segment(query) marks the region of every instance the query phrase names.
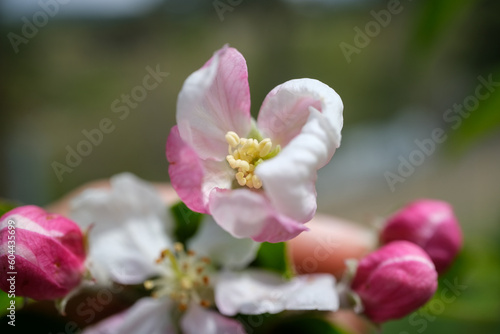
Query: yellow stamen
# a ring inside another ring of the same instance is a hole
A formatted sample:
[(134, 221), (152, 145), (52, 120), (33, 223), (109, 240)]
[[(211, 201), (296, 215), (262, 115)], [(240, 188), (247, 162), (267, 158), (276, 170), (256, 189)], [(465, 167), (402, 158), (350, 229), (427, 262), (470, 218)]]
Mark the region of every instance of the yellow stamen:
[(260, 189), (262, 186), (262, 182), (258, 176), (254, 174), (255, 167), (265, 159), (268, 159), (276, 155), (280, 151), (279, 144), (273, 151), (273, 144), (270, 138), (265, 138), (259, 142), (257, 139), (251, 138), (240, 138), (234, 131), (229, 131), (225, 136), (226, 141), (228, 144), (228, 154), (226, 159), (231, 168), (236, 170), (235, 179), (240, 186), (246, 186), (250, 188)]
[(240, 139), (238, 135), (234, 132), (233, 131), (229, 131), (225, 136), (226, 141), (227, 141), (230, 146), (230, 147), (234, 148), (240, 143)]
[(211, 271), (210, 260), (209, 258), (197, 256), (195, 252), (190, 250), (186, 250), (183, 244), (178, 242), (173, 244), (173, 251), (167, 250), (162, 251), (158, 262), (168, 268), (164, 274), (156, 278), (144, 281), (144, 285), (145, 289), (152, 290), (150, 294), (156, 298), (167, 296), (176, 302), (181, 311), (185, 310), (191, 302), (211, 304), (211, 282), (209, 275)]

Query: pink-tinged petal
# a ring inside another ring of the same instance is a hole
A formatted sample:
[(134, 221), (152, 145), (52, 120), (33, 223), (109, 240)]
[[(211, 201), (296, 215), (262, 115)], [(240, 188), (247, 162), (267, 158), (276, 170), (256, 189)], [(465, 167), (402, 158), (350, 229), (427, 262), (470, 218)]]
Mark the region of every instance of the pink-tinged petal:
[(407, 241), (394, 241), (371, 253), (360, 261), (351, 287), (361, 299), (365, 314), (373, 321), (379, 323), (394, 319), (400, 318), (416, 310), (430, 299), (437, 289), (437, 273), (433, 264), (428, 255), (418, 246)]
[(111, 279), (124, 284), (137, 284), (158, 273), (159, 267), (154, 263), (161, 251), (170, 247), (172, 243), (167, 234), (172, 225), (167, 214), (167, 208), (161, 197), (153, 186), (130, 174), (125, 173), (112, 177), (110, 189), (88, 189), (72, 201), (72, 217), (83, 226), (93, 225), (89, 237), (89, 253), (91, 268), (105, 269), (98, 274), (101, 280)]
[(296, 221), (304, 223), (311, 220), (317, 210), (315, 184), (317, 176), (317, 170), (326, 164), (331, 158), (336, 149), (336, 139), (330, 123), (326, 120), (326, 116), (315, 109), (311, 108), (309, 117), (300, 134), (295, 137), (277, 156), (258, 165), (255, 171), (262, 181), (266, 194), (278, 212)]
[(199, 229), (195, 236), (188, 241), (188, 249), (195, 251), (198, 254), (203, 254), (209, 257), (215, 265), (220, 265), (224, 268), (240, 269), (245, 267), (254, 260), (260, 244), (248, 238), (237, 239), (233, 237), (216, 223), (211, 216), (205, 216)]
[(278, 144), (284, 147), (295, 137), (300, 133), (309, 116), (309, 108), (312, 107), (321, 112), (325, 115), (332, 128), (332, 134), (337, 148), (340, 145), (341, 131), (343, 123), (343, 104), (338, 94), (331, 88), (322, 82), (312, 79), (294, 79), (286, 82), (276, 87), (268, 94), (263, 103), (257, 119), (258, 128), (262, 131), (264, 137), (268, 137), (272, 139), (273, 144)]
[(180, 136), (178, 126), (173, 126), (167, 140), (166, 154), (169, 165), (168, 169), (172, 186), (176, 191), (183, 202), (193, 211), (203, 213), (208, 213), (204, 203), (202, 189), (203, 179), (204, 173), (202, 163), (197, 154), (189, 145), (184, 142)]
[(222, 190), (218, 189), (212, 192), (210, 199), (210, 211), (215, 221), (224, 229), (237, 238), (251, 238), (256, 241), (279, 242), (288, 240), (296, 236), (307, 229), (304, 225), (288, 218), (276, 212), (262, 192), (257, 192), (242, 188), (233, 190)]
[(177, 121), (181, 138), (193, 148), (201, 159), (212, 158), (218, 160), (223, 160), (227, 154), (227, 144), (224, 135), (229, 131), (233, 131), (243, 137), (247, 135), (251, 128), (250, 101), (247, 66), (244, 57), (234, 48), (224, 47), (216, 52), (212, 58), (200, 69), (189, 76), (186, 80), (179, 95), (177, 105)]
[(167, 159), (169, 162), (169, 173), (172, 185), (183, 202), (193, 211), (203, 213), (209, 213), (208, 206), (209, 195), (214, 188), (226, 189), (231, 188), (235, 173), (225, 161), (217, 161), (209, 159), (205, 160), (201, 160), (193, 149), (180, 138), (178, 127), (174, 126), (171, 131), (167, 141)]
[(442, 201), (426, 199), (423, 199), (412, 202), (388, 219), (386, 224), (380, 234), (380, 240), (384, 244), (397, 240), (406, 240), (414, 243), (420, 246), (427, 252), (434, 263), (439, 274), (442, 273), (451, 265), (462, 245), (462, 232), (458, 221), (453, 212), (453, 209), (449, 203)]
[(138, 301), (129, 309), (106, 319), (97, 324), (84, 329), (83, 334), (113, 334), (117, 333), (124, 334), (135, 334), (139, 333), (158, 334), (173, 334), (177, 333), (174, 322), (169, 315), (171, 312), (171, 303), (168, 299), (162, 298), (143, 298)]
[(184, 334), (244, 334), (246, 333), (241, 323), (236, 320), (225, 317), (213, 311), (207, 310), (194, 303), (189, 306), (189, 307), (186, 313), (181, 320), (181, 327)]
[(274, 273), (257, 270), (249, 270), (242, 272), (226, 272), (221, 274), (217, 281), (215, 289), (215, 298), (216, 304), (221, 313), (230, 316), (240, 313), (247, 314), (278, 313), (284, 310), (310, 310), (333, 311), (337, 310), (339, 306), (339, 300), (335, 285), (335, 278), (329, 274), (315, 274), (298, 276), (289, 281), (285, 281), (282, 277)]

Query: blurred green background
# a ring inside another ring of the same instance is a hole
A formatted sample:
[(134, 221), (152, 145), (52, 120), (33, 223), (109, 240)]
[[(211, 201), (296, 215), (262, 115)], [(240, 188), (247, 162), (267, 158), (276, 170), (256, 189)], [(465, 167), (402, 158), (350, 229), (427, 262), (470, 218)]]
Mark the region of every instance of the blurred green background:
[[(128, 171), (151, 181), (168, 181), (165, 142), (175, 117), (177, 95), (186, 77), (205, 63), (215, 51), (227, 43), (241, 51), (247, 60), (252, 101), (252, 112), (255, 117), (266, 94), (277, 85), (292, 78), (309, 77), (324, 81), (340, 94), (345, 106), (342, 144), (329, 165), (320, 171), (318, 186), (319, 210), (365, 224), (390, 213), (413, 199), (425, 197), (442, 199), (451, 202), (464, 229), (465, 247), (459, 261), (444, 279), (466, 286), (452, 303), (444, 303), (439, 295), (421, 312), (383, 326), (383, 333), (442, 333), (445, 329), (458, 333), (500, 333), (500, 227), (500, 135), (500, 2), (495, 0), (347, 1), (309, 0), (267, 1), (233, 0), (61, 1), (5, 0), (1, 4), (1, 47), (0, 196), (24, 203), (45, 205), (85, 182)], [(54, 166), (66, 165), (67, 150), (75, 150), (85, 137), (82, 131), (92, 131), (106, 118), (110, 119), (114, 128), (78, 163), (57, 177)], [(112, 103), (142, 84), (148, 66), (169, 74), (125, 115), (113, 111)], [(444, 130), (446, 140), (421, 149), (417, 143), (428, 143), (435, 128)], [(470, 108), (461, 114), (452, 110), (465, 103)], [(412, 159), (415, 163), (405, 171), (401, 164)], [(477, 99), (477, 86), (480, 91), (485, 98)]]

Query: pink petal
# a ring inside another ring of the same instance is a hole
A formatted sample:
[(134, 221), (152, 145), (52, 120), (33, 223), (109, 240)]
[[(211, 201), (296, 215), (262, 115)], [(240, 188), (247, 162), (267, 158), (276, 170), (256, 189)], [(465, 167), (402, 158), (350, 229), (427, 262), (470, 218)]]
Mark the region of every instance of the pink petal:
[(213, 311), (207, 310), (193, 303), (189, 306), (188, 310), (181, 320), (181, 326), (184, 334), (197, 334), (201, 333), (206, 334), (244, 334), (246, 333), (241, 323), (233, 319), (225, 317)]
[(53, 237), (58, 240), (84, 262), (85, 258), (85, 252), (82, 241), (83, 237), (83, 234), (78, 224), (67, 218), (61, 215), (46, 212), (44, 209), (33, 205), (28, 205), (15, 208), (4, 215), (0, 220), (3, 222), (6, 215), (19, 215), (19, 221), (16, 226), (25, 229), (39, 232), (45, 235)]
[(251, 128), (250, 99), (246, 62), (242, 55), (234, 48), (224, 47), (216, 52), (212, 58), (200, 69), (189, 76), (186, 80), (179, 95), (177, 105), (177, 122), (181, 138), (193, 148), (201, 159), (213, 158), (222, 161), (227, 154), (227, 144), (225, 140), (225, 134), (230, 130), (245, 138)]
[(180, 198), (191, 210), (202, 213), (208, 213), (203, 199), (202, 186), (204, 173), (202, 163), (197, 154), (180, 136), (178, 126), (173, 126), (167, 140), (166, 153), (167, 159), (169, 163), (169, 173), (172, 186), (176, 191)]
[(106, 319), (97, 324), (84, 329), (83, 334), (116, 334), (114, 333), (127, 334), (145, 333), (152, 334), (173, 334), (177, 333), (173, 321), (169, 315), (171, 312), (171, 303), (168, 299), (162, 298), (157, 299), (151, 298), (142, 298), (127, 310)]
[[(39, 300), (53, 299), (62, 298), (79, 285), (85, 271), (84, 262), (56, 240), (48, 236), (35, 232), (21, 228), (16, 228), (15, 238), (16, 246), (15, 271), (19, 273), (16, 277), (16, 295), (28, 297)], [(9, 291), (8, 273), (9, 262), (8, 264), (7, 232), (3, 228), (0, 233), (1, 245), (0, 266), (2, 270), (0, 285), (3, 291)], [(20, 218), (15, 220), (19, 222)]]
[(273, 89), (266, 97), (261, 107), (257, 121), (258, 127), (262, 132), (264, 137), (268, 137), (272, 139), (273, 144), (278, 144), (284, 147), (295, 137), (300, 133), (309, 116), (309, 107), (313, 107), (326, 115), (333, 129), (334, 139), (338, 148), (340, 142), (340, 132), (343, 122), (342, 114), (343, 106), (341, 99), (334, 90), (319, 81), (312, 79), (296, 79), (285, 82)]
[[(19, 207), (6, 213), (0, 220), (0, 266), (2, 270), (0, 276), (0, 287), (5, 291), (9, 291), (8, 272), (14, 271), (18, 273), (16, 280), (16, 295), (42, 300), (62, 298), (79, 285), (85, 270), (85, 254), (83, 236), (77, 224), (63, 216), (49, 214), (41, 208), (32, 205)], [(9, 242), (12, 247), (12, 236), (15, 236), (15, 270), (9, 270), (11, 263), (9, 263)], [(11, 221), (15, 222), (15, 230), (11, 230), (7, 229)], [(15, 231), (14, 235), (8, 232)]]
[(242, 188), (233, 190), (225, 190), (217, 189), (213, 191), (210, 197), (210, 211), (215, 221), (224, 229), (237, 238), (251, 238), (256, 241), (279, 242), (288, 240), (296, 236), (307, 229), (304, 225), (280, 214), (276, 212), (262, 192), (257, 192)]
[(427, 199), (420, 199), (409, 204), (390, 217), (380, 234), (380, 240), (384, 244), (397, 240), (406, 240), (414, 243), (420, 246), (428, 253), (435, 265), (438, 273), (444, 272), (452, 263), (462, 246), (463, 239), (461, 229), (457, 219), (453, 213), (453, 209), (449, 203), (442, 201)]

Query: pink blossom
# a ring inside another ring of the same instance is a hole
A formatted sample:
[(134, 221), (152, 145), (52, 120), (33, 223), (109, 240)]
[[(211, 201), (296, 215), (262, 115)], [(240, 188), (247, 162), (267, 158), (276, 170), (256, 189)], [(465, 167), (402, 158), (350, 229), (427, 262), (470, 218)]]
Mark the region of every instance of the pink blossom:
[(462, 233), (456, 217), (450, 204), (446, 202), (436, 200), (422, 199), (411, 203), (390, 217), (387, 222), (380, 235), (380, 240), (384, 244), (397, 240), (406, 240), (415, 243), (424, 249), (428, 254), (434, 263), (438, 272), (441, 273), (447, 269), (454, 259), (462, 246)]
[(169, 164), (169, 173), (173, 187), (191, 210), (212, 215), (218, 224), (237, 238), (250, 237), (257, 241), (279, 242), (291, 239), (308, 228), (303, 225), (312, 218), (316, 210), (316, 186), (317, 170), (329, 162), (340, 143), (343, 120), (341, 99), (335, 91), (325, 84), (313, 79), (297, 79), (288, 81), (274, 88), (265, 98), (256, 121), (250, 116), (250, 97), (246, 61), (235, 48), (223, 47), (200, 69), (187, 78), (178, 97), (177, 110), (177, 126), (173, 126), (167, 141), (166, 153)]
[(7, 292), (9, 288), (7, 278), (11, 277), (10, 272), (15, 272), (15, 295), (41, 300), (62, 298), (79, 285), (85, 271), (85, 257), (84, 237), (78, 225), (72, 221), (60, 215), (48, 213), (37, 206), (30, 205), (16, 208), (4, 214), (0, 219), (0, 245), (1, 249), (0, 262), (1, 270), (0, 285), (1, 289)]
[(437, 288), (437, 273), (433, 264), (429, 257), (418, 245), (405, 241), (394, 241), (369, 254), (359, 262), (354, 278), (351, 284), (351, 289), (360, 297), (364, 314), (374, 322), (379, 323), (394, 319), (400, 318), (414, 311), (428, 301), (433, 295)]

